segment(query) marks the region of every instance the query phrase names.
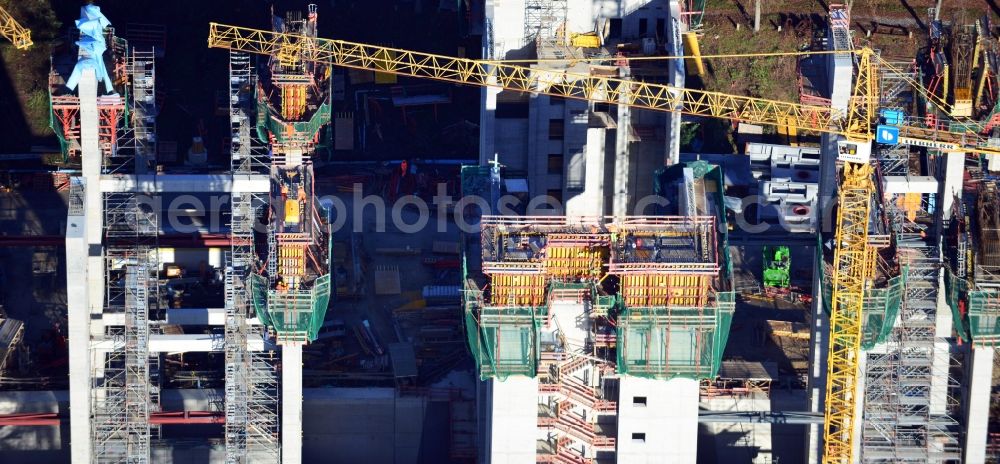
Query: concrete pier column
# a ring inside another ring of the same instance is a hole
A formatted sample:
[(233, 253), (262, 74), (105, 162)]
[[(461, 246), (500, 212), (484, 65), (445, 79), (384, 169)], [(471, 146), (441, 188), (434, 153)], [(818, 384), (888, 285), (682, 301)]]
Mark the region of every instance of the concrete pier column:
[(858, 361), (858, 374), (856, 384), (854, 412), (855, 420), (853, 424), (853, 454), (856, 458), (861, 456), (862, 435), (864, 420), (865, 397), (866, 377), (865, 373), (867, 369), (868, 357), (867, 353), (861, 351)]
[(91, 452), (90, 434), (91, 400), (91, 362), (89, 346), (90, 338), (90, 313), (88, 305), (88, 285), (86, 279), (88, 246), (86, 241), (85, 218), (81, 216), (70, 216), (67, 221), (66, 246), (68, 333), (70, 392), (70, 429), (71, 463), (76, 464), (90, 464)]
[(487, 381), (489, 388), (488, 402), (489, 412), (485, 420), (488, 424), (489, 434), (488, 443), (484, 443), (489, 449), (487, 462), (492, 463), (519, 464), (531, 464), (536, 462), (536, 444), (539, 437), (538, 420), (538, 379), (519, 376), (512, 376), (503, 380), (494, 379)]
[(969, 464), (985, 463), (987, 442), (994, 355), (994, 347), (978, 347), (972, 349), (971, 358), (971, 371), (968, 377), (965, 405), (965, 426), (964, 457), (963, 462)]
[(281, 402), (282, 464), (297, 464), (302, 463), (302, 345), (295, 344), (281, 346), (282, 365)]
[[(92, 372), (90, 344), (92, 327), (90, 315), (103, 313), (104, 284), (104, 264), (101, 247), (103, 231), (102, 197), (99, 185), (101, 164), (103, 156), (99, 144), (99, 111), (97, 105), (97, 78), (94, 69), (83, 69), (79, 84), (80, 118), (80, 134), (84, 203), (83, 216), (71, 216), (67, 218), (66, 242), (68, 328), (70, 391), (70, 422), (71, 461), (75, 464), (90, 463), (92, 458), (91, 425), (92, 406), (91, 402)], [(93, 324), (102, 330), (103, 324)]]
[(960, 196), (963, 188), (965, 153), (959, 152), (950, 152), (945, 154), (945, 169), (943, 186), (942, 211), (942, 218), (946, 221), (951, 219), (952, 209), (956, 195)]

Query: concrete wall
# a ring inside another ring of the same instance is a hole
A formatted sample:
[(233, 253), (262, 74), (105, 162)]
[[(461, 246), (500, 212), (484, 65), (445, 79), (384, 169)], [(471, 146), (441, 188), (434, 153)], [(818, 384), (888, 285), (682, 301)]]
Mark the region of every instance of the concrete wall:
[[(627, 124), (619, 122), (617, 130), (587, 128), (589, 103), (572, 100), (553, 103), (546, 95), (529, 96), (529, 114), (527, 118), (497, 119), (495, 113), (499, 91), (495, 89), (483, 89), (480, 134), (480, 164), (485, 163), (496, 154), (508, 170), (526, 170), (531, 197), (542, 196), (553, 190), (562, 190), (562, 204), (578, 212), (584, 203), (593, 204), (598, 214), (621, 213), (635, 204), (636, 195), (625, 186), (624, 198), (620, 201), (604, 189), (607, 178), (598, 174), (612, 171), (616, 190), (621, 185), (634, 186), (642, 190), (638, 195), (643, 196), (651, 192), (651, 172), (662, 165), (678, 148), (680, 117), (671, 118), (661, 113), (621, 111), (615, 116), (635, 114), (646, 123), (662, 127), (665, 122), (669, 128), (665, 139), (636, 144), (650, 147), (630, 147)], [(608, 27), (610, 18), (622, 18), (622, 37), (638, 38), (640, 20), (646, 20), (646, 36), (656, 36), (657, 19), (662, 19), (667, 29), (672, 23), (669, 2), (662, 0), (584, 0), (567, 2), (567, 19), (569, 32), (585, 32)], [(492, 48), (495, 58), (523, 58), (530, 55), (531, 44), (524, 44), (524, 0), (487, 0), (486, 15), (492, 31), (492, 40), (487, 36), (482, 44)], [(583, 191), (576, 189), (564, 190), (567, 170), (582, 164), (586, 165), (587, 180)], [(551, 119), (561, 119), (565, 122), (563, 140), (550, 140), (548, 130)], [(548, 173), (548, 157), (552, 154), (563, 154), (563, 174)], [(678, 62), (679, 78), (675, 72), (670, 82), (683, 83), (683, 64)], [(650, 156), (654, 159), (651, 165), (640, 167), (639, 162)], [(597, 159), (600, 152), (623, 155)], [(629, 183), (627, 178), (637, 176), (638, 183)], [(666, 154), (663, 148), (664, 142), (670, 146)], [(575, 156), (586, 160), (582, 163)]]
[[(684, 31), (680, 15), (680, 4), (675, 0), (670, 0), (669, 5), (669, 14), (666, 37), (668, 54), (672, 56), (684, 56), (681, 35)], [(666, 113), (667, 151), (665, 155), (665, 164), (672, 165), (679, 162), (680, 144), (680, 133), (682, 118), (681, 113)], [(686, 79), (684, 60), (673, 60), (667, 64), (670, 68), (668, 75), (668, 83), (676, 87), (684, 87)]]
[(354, 463), (393, 463), (446, 462), (448, 454), (447, 404), (442, 402), (428, 402), (425, 398), (411, 397), (397, 397), (392, 389), (306, 389), (303, 414), (303, 462)]
[(485, 382), (485, 388), (480, 393), (488, 403), (487, 415), (480, 420), (487, 422), (485, 439), (488, 450), (483, 464), (532, 464), (536, 462), (536, 453), (538, 434), (538, 380), (534, 378), (520, 377), (511, 377), (505, 380), (492, 380)]
[(89, 438), (90, 434), (91, 394), (91, 353), (89, 348), (91, 315), (88, 305), (88, 290), (87, 271), (89, 246), (86, 237), (86, 218), (81, 216), (69, 216), (67, 221), (66, 240), (66, 289), (68, 322), (69, 364), (73, 408), (71, 410), (72, 421), (84, 425), (72, 431), (71, 441), (80, 445), (74, 448), (73, 462), (84, 463), (89, 461), (91, 452)]
[[(699, 389), (697, 381), (689, 379), (676, 379), (665, 381), (623, 376), (620, 380), (618, 419), (617, 463), (661, 463), (694, 464), (697, 458)], [(636, 397), (644, 397), (647, 405), (643, 406), (634, 403)], [(636, 434), (645, 434), (642, 442)]]
[[(740, 422), (731, 423), (712, 423), (704, 424), (704, 429), (711, 437), (706, 437), (713, 444), (714, 458), (715, 462), (756, 462), (755, 459), (767, 459), (772, 457), (771, 424), (755, 424)], [(754, 397), (717, 397), (701, 402), (702, 406), (712, 411), (770, 411), (770, 399), (764, 396)]]
[[(594, 31), (596, 27), (603, 30), (606, 26), (606, 21), (612, 18), (622, 18), (622, 36), (626, 38), (639, 38), (640, 19), (646, 19), (647, 29), (645, 36), (654, 36), (657, 19), (668, 19), (668, 2), (664, 0), (566, 0), (567, 8), (567, 28), (571, 33)], [(495, 48), (500, 57), (511, 51), (519, 49), (525, 45), (523, 41), (525, 0), (486, 0), (486, 16), (492, 23)]]
[(966, 381), (962, 384), (965, 397), (963, 402), (965, 430), (965, 437), (963, 462), (970, 463), (982, 463), (986, 461), (986, 449), (988, 438), (991, 393), (995, 352), (993, 347), (981, 347), (971, 349), (969, 354), (971, 363), (967, 363), (968, 369)]
[(575, 352), (582, 352), (586, 353), (585, 347), (589, 336), (591, 322), (582, 305), (572, 302), (555, 302), (548, 307), (556, 323), (555, 325), (562, 333), (568, 346), (566, 351)]
[[(740, 422), (711, 422), (701, 424), (699, 442), (699, 462), (745, 463), (750, 462), (801, 462), (805, 445), (804, 440), (807, 430), (806, 425), (798, 425)], [(806, 396), (804, 390), (774, 390), (769, 397), (762, 394), (750, 397), (744, 396), (722, 396), (701, 400), (701, 409), (717, 412), (774, 411), (803, 411), (806, 405)]]

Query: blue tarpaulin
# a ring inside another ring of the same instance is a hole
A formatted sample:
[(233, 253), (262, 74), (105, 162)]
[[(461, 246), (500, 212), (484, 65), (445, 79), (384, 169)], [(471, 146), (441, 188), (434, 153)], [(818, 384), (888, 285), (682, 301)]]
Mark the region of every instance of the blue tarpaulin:
[(112, 83), (104, 63), (103, 54), (108, 49), (103, 32), (106, 27), (110, 26), (110, 22), (101, 12), (99, 7), (94, 5), (86, 5), (81, 8), (81, 17), (75, 23), (80, 32), (80, 38), (76, 43), (79, 49), (78, 54), (78, 61), (65, 85), (71, 90), (75, 89), (84, 69), (94, 69), (99, 83), (103, 82), (108, 93), (112, 93)]

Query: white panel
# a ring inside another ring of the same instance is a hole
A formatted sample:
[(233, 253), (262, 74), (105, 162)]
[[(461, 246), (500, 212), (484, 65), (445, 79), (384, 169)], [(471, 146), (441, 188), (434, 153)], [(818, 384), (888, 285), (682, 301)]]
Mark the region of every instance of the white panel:
[[(150, 334), (149, 351), (153, 353), (212, 352), (222, 351), (224, 347), (224, 335), (220, 334)], [(92, 344), (91, 348), (95, 350), (118, 350), (123, 349), (124, 345), (123, 341), (103, 340)], [(247, 342), (249, 351), (261, 351), (265, 348), (264, 339), (255, 337), (250, 337)]]
[(490, 428), (492, 432), (488, 438), (490, 442), (490, 450), (489, 463), (494, 464), (532, 464), (536, 462), (536, 441), (538, 437), (538, 379), (518, 376), (502, 380), (490, 380), (492, 395), (487, 401), (492, 403), (491, 407), (492, 415), (485, 420), (491, 421)]
[[(695, 464), (697, 456), (699, 393), (698, 382), (691, 379), (674, 379), (667, 381), (624, 376), (620, 380), (618, 412), (617, 462), (632, 464), (657, 464), (667, 462), (679, 464)], [(634, 397), (645, 397), (646, 406), (635, 404)], [(638, 434), (645, 434), (641, 442)]]
[(68, 334), (70, 390), (70, 420), (73, 425), (70, 429), (70, 441), (75, 444), (71, 449), (71, 461), (77, 464), (90, 462), (91, 446), (90, 442), (91, 382), (91, 372), (89, 344), (90, 340), (90, 317), (87, 274), (88, 254), (89, 247), (86, 239), (85, 218), (78, 216), (70, 216), (67, 221), (66, 238), (66, 254), (68, 325)]
[(281, 404), (282, 464), (301, 464), (302, 458), (302, 345), (295, 344), (283, 346), (281, 350), (282, 361)]
[(986, 461), (986, 452), (991, 404), (991, 394), (993, 363), (995, 352), (993, 347), (979, 347), (972, 350), (971, 374), (969, 376), (966, 406), (965, 454), (962, 462), (980, 464)]
[(193, 175), (183, 174), (172, 174), (168, 175), (102, 175), (100, 181), (101, 192), (179, 193), (220, 192), (247, 193), (265, 193), (269, 191), (270, 181), (267, 175), (244, 175), (210, 174)]

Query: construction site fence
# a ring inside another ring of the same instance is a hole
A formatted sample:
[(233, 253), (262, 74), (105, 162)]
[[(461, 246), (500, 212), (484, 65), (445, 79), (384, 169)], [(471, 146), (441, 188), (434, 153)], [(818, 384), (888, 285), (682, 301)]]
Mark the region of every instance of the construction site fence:
[(716, 295), (715, 305), (698, 308), (653, 307), (649, 308), (622, 308), (617, 321), (617, 370), (619, 374), (662, 380), (673, 378), (711, 379), (716, 377), (727, 342), (735, 306), (733, 292), (721, 292)]
[(330, 275), (326, 274), (317, 278), (310, 289), (280, 291), (269, 288), (269, 283), (267, 277), (257, 274), (250, 274), (249, 280), (253, 306), (257, 316), (263, 324), (275, 331), (278, 341), (307, 342), (316, 340), (319, 331), (324, 321), (330, 298)]

